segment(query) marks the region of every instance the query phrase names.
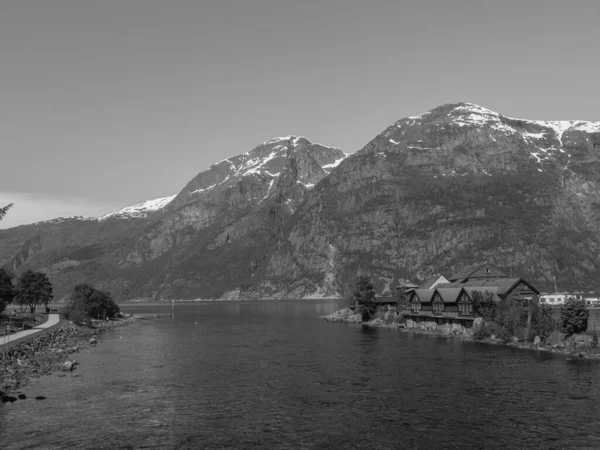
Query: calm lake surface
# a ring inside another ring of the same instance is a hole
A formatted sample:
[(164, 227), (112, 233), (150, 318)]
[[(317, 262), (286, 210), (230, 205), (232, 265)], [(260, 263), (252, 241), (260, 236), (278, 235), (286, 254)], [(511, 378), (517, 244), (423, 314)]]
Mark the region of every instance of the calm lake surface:
[[(22, 391), (30, 397), (45, 395), (46, 401), (27, 400), (0, 406), (0, 449), (140, 448), (193, 449), (296, 448), (367, 448), (371, 449), (404, 448), (600, 448), (600, 363), (593, 361), (569, 361), (563, 356), (443, 338), (337, 323), (329, 323), (317, 317), (334, 311), (340, 305), (325, 301), (265, 301), (261, 302), (193, 303), (177, 304), (175, 317), (155, 318), (104, 333), (97, 348), (87, 349), (75, 356), (81, 363), (74, 376), (60, 378), (55, 374), (36, 380)], [(139, 313), (170, 312), (170, 305), (125, 307), (123, 311)]]

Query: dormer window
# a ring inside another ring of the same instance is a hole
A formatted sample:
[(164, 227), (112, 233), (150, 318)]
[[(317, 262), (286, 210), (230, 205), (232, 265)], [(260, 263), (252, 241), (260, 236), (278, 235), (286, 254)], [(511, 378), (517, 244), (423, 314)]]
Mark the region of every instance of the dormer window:
[(485, 273), (489, 274), (491, 272), (490, 268), (486, 268), (485, 271)]

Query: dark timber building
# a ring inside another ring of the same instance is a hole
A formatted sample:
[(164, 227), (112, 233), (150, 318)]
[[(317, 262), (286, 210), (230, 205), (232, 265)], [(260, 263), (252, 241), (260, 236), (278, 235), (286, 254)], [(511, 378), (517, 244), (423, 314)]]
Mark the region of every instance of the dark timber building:
[(510, 277), (489, 263), (467, 267), (451, 277), (449, 283), (439, 284), (434, 289), (415, 289), (407, 293), (409, 316), (407, 322), (410, 326), (435, 329), (442, 327), (448, 327), (450, 331), (465, 332), (472, 328), (473, 322), (479, 316), (473, 308), (473, 297), (478, 293), (491, 296), (493, 300), (509, 299), (520, 302), (527, 306), (530, 301), (538, 301), (539, 291), (524, 279)]

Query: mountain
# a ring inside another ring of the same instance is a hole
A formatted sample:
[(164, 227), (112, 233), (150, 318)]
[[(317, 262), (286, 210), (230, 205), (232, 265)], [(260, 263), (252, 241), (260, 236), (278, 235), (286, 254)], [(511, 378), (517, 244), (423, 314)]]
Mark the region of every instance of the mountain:
[(599, 285), (600, 135), (600, 124), (581, 121), (557, 122), (532, 121), (509, 118), (473, 104), (461, 103), (441, 106), (423, 114), (402, 119), (384, 130), (362, 149), (350, 157), (309, 193), (286, 230), (286, 237), (266, 270), (266, 278), (279, 289), (299, 285), (308, 280), (319, 280), (319, 287), (327, 292), (345, 292), (358, 271), (375, 277), (381, 291), (390, 290), (396, 278), (422, 279), (433, 273), (450, 274), (471, 263), (486, 260), (515, 274), (521, 274), (542, 288), (551, 288), (554, 275), (560, 288), (598, 289)]
[(231, 285), (243, 286), (249, 282), (266, 257), (268, 248), (309, 191), (347, 156), (341, 150), (313, 143), (302, 137), (288, 136), (270, 140), (245, 153), (222, 161), (197, 175), (177, 195), (147, 202), (120, 210), (95, 219), (61, 219), (0, 231), (0, 254), (5, 265), (17, 272), (30, 268), (42, 269), (49, 273), (60, 298), (68, 293), (73, 285), (84, 280), (110, 290), (119, 299), (142, 298), (189, 298), (221, 296)]
[(228, 158), (197, 174), (177, 195), (123, 209), (97, 219), (71, 218), (0, 230), (0, 257), (12, 270), (41, 269), (49, 273), (60, 298), (78, 282), (87, 281), (112, 291), (119, 300), (142, 298), (238, 298), (333, 297), (347, 295), (358, 273), (371, 275), (381, 293), (393, 292), (397, 278), (417, 281), (437, 272), (449, 275), (465, 266), (485, 259), (509, 273), (522, 275), (541, 289), (552, 288), (554, 276), (560, 289), (598, 289), (600, 234), (600, 123), (580, 121), (539, 121), (510, 118), (470, 103), (448, 104), (393, 123), (352, 156), (294, 135), (272, 139), (243, 154)]

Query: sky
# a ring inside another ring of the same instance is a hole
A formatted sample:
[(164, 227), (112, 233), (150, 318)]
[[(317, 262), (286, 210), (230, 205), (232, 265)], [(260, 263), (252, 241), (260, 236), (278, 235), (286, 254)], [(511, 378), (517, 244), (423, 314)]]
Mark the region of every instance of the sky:
[(0, 0), (0, 205), (16, 204), (0, 223), (0, 229), (66, 215), (98, 216), (115, 209), (179, 192), (191, 178), (217, 161), (248, 151), (275, 136), (297, 135), (350, 152), (358, 150), (394, 121), (452, 102), (472, 102), (508, 116), (540, 120), (600, 120), (599, 1), (377, 0), (159, 0)]

